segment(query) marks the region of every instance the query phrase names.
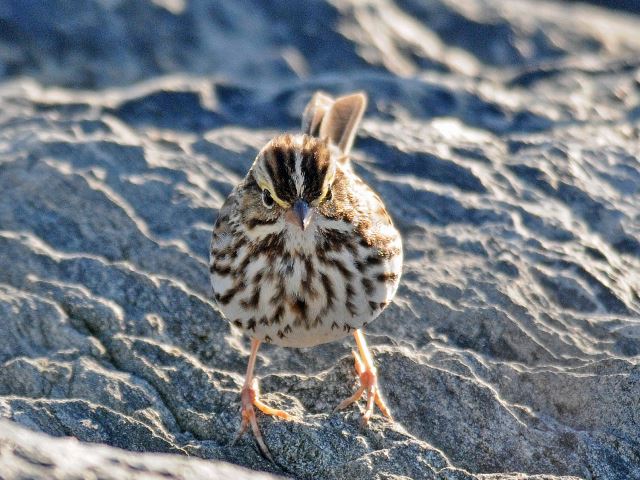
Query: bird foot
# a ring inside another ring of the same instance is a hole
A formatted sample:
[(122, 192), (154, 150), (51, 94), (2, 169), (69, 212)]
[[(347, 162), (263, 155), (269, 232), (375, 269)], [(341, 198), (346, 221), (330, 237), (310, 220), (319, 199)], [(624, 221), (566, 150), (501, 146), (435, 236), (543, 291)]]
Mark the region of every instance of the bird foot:
[(291, 416), (286, 412), (282, 410), (272, 408), (263, 403), (259, 399), (259, 389), (257, 379), (254, 378), (250, 384), (244, 385), (241, 391), (241, 423), (240, 428), (233, 443), (234, 443), (240, 438), (250, 425), (257, 443), (261, 451), (272, 463), (273, 459), (265, 443), (259, 428), (254, 407), (255, 407), (267, 415), (276, 416), (285, 420), (290, 420)]
[(359, 355), (354, 349), (353, 353), (355, 361), (355, 368), (359, 376), (361, 385), (354, 394), (340, 403), (334, 410), (341, 410), (356, 402), (366, 392), (367, 403), (361, 419), (362, 426), (366, 426), (373, 412), (374, 402), (384, 415), (391, 420), (393, 420), (392, 416), (380, 393), (377, 380), (377, 369), (373, 366), (366, 366)]

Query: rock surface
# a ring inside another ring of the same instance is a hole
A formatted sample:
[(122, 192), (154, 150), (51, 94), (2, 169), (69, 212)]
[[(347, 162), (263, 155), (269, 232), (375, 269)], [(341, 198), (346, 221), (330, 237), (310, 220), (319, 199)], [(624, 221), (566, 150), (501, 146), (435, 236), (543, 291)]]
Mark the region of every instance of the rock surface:
[(11, 422), (0, 421), (0, 479), (23, 478), (33, 480), (65, 480), (73, 478), (97, 478), (105, 480), (117, 480), (125, 478), (143, 478), (147, 480), (225, 479), (244, 480), (273, 480), (281, 477), (260, 473), (222, 462), (213, 462), (170, 455), (154, 454), (141, 455), (105, 446), (82, 443), (72, 438), (56, 439), (22, 428)]
[[(163, 452), (174, 456), (138, 454), (30, 433), (4, 422), (0, 427), (1, 478), (43, 478), (66, 458), (86, 459), (86, 469), (119, 459), (109, 474), (121, 479), (139, 468), (184, 478), (208, 478), (234, 466), (188, 459), (186, 455), (298, 478), (549, 478), (563, 475), (591, 479), (640, 479), (640, 17), (580, 5), (521, 0), (419, 1), (213, 2), (172, 0), (29, 2), (8, 0), (0, 6), (0, 262), (0, 415), (32, 430), (140, 452)], [(278, 130), (296, 129), (304, 103), (317, 88), (336, 93), (365, 89), (372, 99), (354, 153), (358, 172), (381, 194), (404, 237), (405, 271), (396, 301), (368, 330), (385, 394), (397, 421), (394, 425), (375, 415), (368, 430), (360, 430), (358, 410), (330, 413), (357, 385), (350, 356), (351, 339), (305, 351), (264, 346), (257, 366), (265, 401), (292, 412), (291, 423), (259, 417), (276, 464), (263, 460), (249, 436), (230, 446), (238, 425), (239, 392), (249, 343), (220, 317), (210, 300), (207, 260), (210, 231), (218, 207), (249, 166), (259, 148)]]

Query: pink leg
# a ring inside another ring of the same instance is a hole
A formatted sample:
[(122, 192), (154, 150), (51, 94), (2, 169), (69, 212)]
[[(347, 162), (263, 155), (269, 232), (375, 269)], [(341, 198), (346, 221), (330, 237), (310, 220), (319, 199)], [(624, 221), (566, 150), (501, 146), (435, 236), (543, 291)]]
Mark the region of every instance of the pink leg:
[(281, 410), (271, 408), (263, 403), (259, 399), (259, 389), (257, 380), (253, 375), (258, 349), (259, 349), (260, 341), (253, 339), (251, 345), (251, 352), (249, 360), (244, 384), (241, 393), (241, 423), (239, 431), (236, 437), (236, 441), (240, 438), (250, 425), (259, 447), (262, 452), (269, 460), (274, 461), (264, 441), (257, 422), (254, 406), (264, 413), (270, 415), (279, 417), (286, 420), (290, 419), (290, 415)]
[(355, 367), (360, 379), (361, 385), (359, 389), (350, 397), (341, 402), (336, 408), (336, 410), (343, 409), (355, 402), (366, 392), (367, 402), (364, 414), (361, 421), (363, 425), (367, 424), (373, 412), (374, 402), (384, 415), (393, 421), (391, 414), (380, 393), (377, 380), (377, 370), (373, 363), (373, 359), (367, 345), (361, 329), (354, 331), (354, 336), (360, 353), (353, 351), (355, 362)]

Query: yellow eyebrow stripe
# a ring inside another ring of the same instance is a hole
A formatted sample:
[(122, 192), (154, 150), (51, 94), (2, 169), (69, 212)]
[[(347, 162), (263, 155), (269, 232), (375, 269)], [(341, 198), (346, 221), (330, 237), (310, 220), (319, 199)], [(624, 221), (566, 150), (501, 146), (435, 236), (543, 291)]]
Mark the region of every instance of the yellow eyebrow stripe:
[(283, 208), (288, 208), (290, 205), (286, 202), (282, 200), (275, 194), (273, 190), (270, 186), (263, 182), (259, 182), (258, 185), (259, 186), (261, 190), (268, 190), (271, 196), (276, 203)]
[[(331, 178), (325, 178), (325, 180), (323, 186), (323, 190), (320, 197), (317, 200), (318, 204), (322, 202), (325, 198), (326, 197), (335, 178), (335, 171), (331, 177)], [(327, 176), (328, 177), (328, 173)]]

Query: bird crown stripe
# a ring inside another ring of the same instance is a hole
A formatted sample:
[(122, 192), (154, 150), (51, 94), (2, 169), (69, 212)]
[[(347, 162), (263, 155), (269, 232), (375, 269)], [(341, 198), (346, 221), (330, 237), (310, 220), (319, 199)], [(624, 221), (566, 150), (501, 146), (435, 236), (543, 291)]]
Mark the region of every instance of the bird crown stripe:
[(326, 143), (316, 138), (306, 135), (295, 137), (288, 135), (283, 135), (274, 139), (263, 151), (262, 160), (265, 179), (259, 184), (264, 189), (266, 183), (271, 184), (269, 190), (274, 198), (280, 205), (292, 203), (295, 199), (301, 197), (310, 202), (323, 200), (334, 177), (335, 167), (331, 168), (333, 163)]

